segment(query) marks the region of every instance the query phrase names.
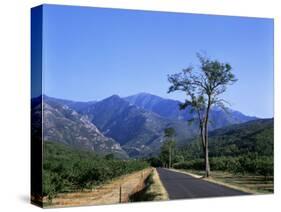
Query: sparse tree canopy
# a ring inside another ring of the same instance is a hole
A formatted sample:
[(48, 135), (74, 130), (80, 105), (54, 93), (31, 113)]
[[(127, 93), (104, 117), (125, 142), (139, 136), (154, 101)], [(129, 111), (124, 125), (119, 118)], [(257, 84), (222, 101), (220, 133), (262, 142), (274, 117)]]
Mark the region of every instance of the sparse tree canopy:
[(201, 139), (205, 155), (206, 175), (208, 177), (210, 173), (209, 161), (208, 156), (208, 133), (209, 113), (212, 106), (216, 106), (220, 107), (225, 110), (226, 109), (225, 105), (226, 101), (219, 96), (226, 91), (228, 85), (230, 85), (237, 81), (237, 80), (232, 72), (232, 68), (230, 64), (220, 62), (216, 60), (212, 60), (207, 57), (200, 54), (197, 54), (200, 63), (200, 67), (196, 69), (191, 66), (187, 68), (182, 70), (182, 72), (174, 74), (168, 76), (168, 81), (172, 84), (169, 88), (168, 93), (176, 91), (183, 91), (186, 95), (185, 102), (179, 105), (180, 109), (185, 109), (189, 106), (191, 106), (191, 112), (196, 112), (196, 118), (199, 122), (200, 134)]
[(174, 128), (166, 128), (164, 131), (165, 137), (171, 138), (175, 136), (175, 132)]

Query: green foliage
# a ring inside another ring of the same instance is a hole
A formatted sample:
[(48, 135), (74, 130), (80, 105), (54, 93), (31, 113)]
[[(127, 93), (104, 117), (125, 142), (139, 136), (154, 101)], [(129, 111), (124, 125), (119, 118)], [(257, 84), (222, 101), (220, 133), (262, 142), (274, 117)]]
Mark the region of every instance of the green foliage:
[(262, 158), (258, 158), (256, 162), (256, 169), (258, 173), (262, 175), (266, 178), (269, 176), (273, 176), (273, 167), (274, 169), (273, 162), (273, 158), (271, 157), (260, 157)]
[[(226, 171), (234, 173), (244, 174), (249, 173), (261, 175), (265, 176), (265, 177), (274, 175), (273, 174), (273, 157), (267, 156), (259, 156), (255, 154), (246, 154), (248, 155), (244, 155), (236, 157), (216, 157), (210, 158), (210, 165), (212, 168), (212, 170), (222, 171)], [(204, 168), (204, 160), (202, 159), (193, 159), (195, 160), (191, 160), (174, 164), (173, 167), (177, 169), (188, 169), (203, 170)]]
[[(210, 157), (237, 157), (243, 155), (248, 155), (250, 154), (258, 156), (256, 157), (268, 156), (273, 157), (273, 119), (260, 119), (258, 120), (250, 121), (242, 124), (238, 124), (216, 130), (209, 133), (209, 153)], [(184, 156), (185, 160), (190, 160), (204, 157), (203, 156), (203, 150), (201, 146), (198, 138), (195, 138), (186, 145), (182, 146), (178, 150), (180, 154)]]
[(162, 164), (162, 162), (159, 157), (151, 157), (147, 159), (147, 162), (151, 165), (149, 166), (158, 167), (164, 166)]
[(110, 153), (112, 154), (107, 154), (105, 157), (105, 159), (109, 160), (113, 160), (115, 158), (114, 154)]
[(193, 160), (182, 162), (177, 163), (173, 164), (173, 168), (180, 169), (188, 169), (203, 170), (204, 168), (204, 160), (202, 159), (197, 159)]
[(170, 128), (165, 128), (164, 131), (165, 137), (170, 138), (174, 137), (176, 133), (174, 128), (168, 127)]
[(87, 188), (92, 188), (119, 176), (143, 169), (148, 167), (148, 163), (140, 160), (119, 160), (115, 159), (110, 155), (103, 157), (97, 155), (91, 152), (82, 151), (76, 150), (62, 144), (51, 142), (44, 142), (43, 178), (43, 195), (51, 199), (58, 193), (64, 192), (68, 192), (86, 189)]
[(211, 133), (210, 134), (210, 156), (218, 157), (219, 156), (238, 156), (242, 154), (253, 153), (263, 156), (269, 156), (273, 155), (273, 119), (268, 119), (266, 120), (261, 120), (253, 121), (240, 125), (235, 125), (231, 127), (224, 129), (217, 130)]

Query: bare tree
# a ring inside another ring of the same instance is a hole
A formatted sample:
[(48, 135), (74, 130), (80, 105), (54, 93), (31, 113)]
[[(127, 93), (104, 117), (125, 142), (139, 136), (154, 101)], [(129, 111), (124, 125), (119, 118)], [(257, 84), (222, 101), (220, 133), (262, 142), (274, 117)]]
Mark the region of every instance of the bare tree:
[(237, 81), (237, 80), (232, 72), (232, 68), (230, 64), (226, 63), (222, 63), (216, 60), (212, 60), (207, 57), (202, 55), (198, 53), (197, 56), (201, 65), (196, 69), (191, 66), (187, 68), (182, 70), (182, 72), (170, 75), (168, 75), (168, 81), (172, 84), (169, 88), (168, 93), (176, 91), (181, 91), (185, 93), (186, 97), (185, 102), (179, 105), (181, 110), (188, 108), (186, 107), (191, 108), (190, 112), (194, 113), (195, 111), (196, 116), (195, 116), (199, 123), (200, 135), (202, 146), (203, 146), (205, 163), (205, 176), (209, 177), (210, 173), (210, 169), (208, 147), (208, 131), (209, 117), (210, 109), (214, 106), (220, 107), (224, 110), (226, 110), (225, 103), (228, 103), (223, 99), (219, 96), (226, 91), (228, 85), (230, 85)]

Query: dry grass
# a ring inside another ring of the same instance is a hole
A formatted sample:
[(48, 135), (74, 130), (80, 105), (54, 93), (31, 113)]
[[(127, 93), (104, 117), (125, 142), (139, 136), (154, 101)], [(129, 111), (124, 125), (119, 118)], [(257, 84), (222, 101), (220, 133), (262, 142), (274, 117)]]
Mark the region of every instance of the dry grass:
[(169, 199), (168, 194), (165, 188), (162, 183), (158, 174), (158, 173), (154, 167), (152, 174), (152, 179), (153, 181), (151, 185), (148, 189), (147, 193), (150, 193), (155, 194), (155, 198), (153, 200), (157, 201), (162, 200), (167, 200)]
[(216, 171), (212, 171), (211, 173), (211, 177), (207, 178), (203, 178), (204, 174), (204, 171), (192, 170), (180, 170), (180, 171), (194, 176), (200, 178), (200, 177), (205, 180), (211, 182), (223, 185), (232, 188), (246, 192), (254, 194), (268, 194), (273, 193), (274, 189), (273, 187), (274, 179), (273, 181), (273, 176), (265, 178), (264, 176), (254, 175), (247, 174), (247, 175), (228, 173), (230, 172)]
[(136, 193), (131, 196), (130, 197), (130, 201), (133, 202), (152, 201), (157, 201), (168, 200), (168, 194), (163, 185), (155, 168), (153, 168), (153, 170), (150, 175), (146, 178), (145, 182), (145, 186), (143, 189)]

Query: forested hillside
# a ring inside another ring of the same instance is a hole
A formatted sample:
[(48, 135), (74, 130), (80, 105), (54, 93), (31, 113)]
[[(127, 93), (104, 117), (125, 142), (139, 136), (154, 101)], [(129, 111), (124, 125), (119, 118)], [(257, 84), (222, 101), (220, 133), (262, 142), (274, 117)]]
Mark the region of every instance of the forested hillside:
[[(239, 172), (241, 173), (248, 172), (265, 175), (273, 175), (273, 119), (260, 119), (244, 123), (230, 126), (210, 132), (209, 137), (209, 150), (211, 169), (216, 170), (225, 170), (233, 172)], [(204, 169), (203, 164), (203, 151), (199, 139), (194, 139), (188, 144), (178, 149), (176, 154), (181, 156), (184, 158), (184, 162), (176, 161), (174, 167), (178, 168), (193, 169)]]
[[(251, 153), (263, 156), (273, 156), (273, 119), (259, 119), (257, 120), (251, 121), (241, 124), (237, 124), (227, 127), (216, 130), (209, 133), (209, 153), (211, 157), (228, 156), (238, 156), (243, 154), (247, 154)], [(191, 143), (181, 147), (181, 151), (185, 157), (187, 159), (200, 157), (201, 155), (197, 153), (203, 152), (198, 149), (201, 145), (199, 139), (194, 139), (190, 141)]]

